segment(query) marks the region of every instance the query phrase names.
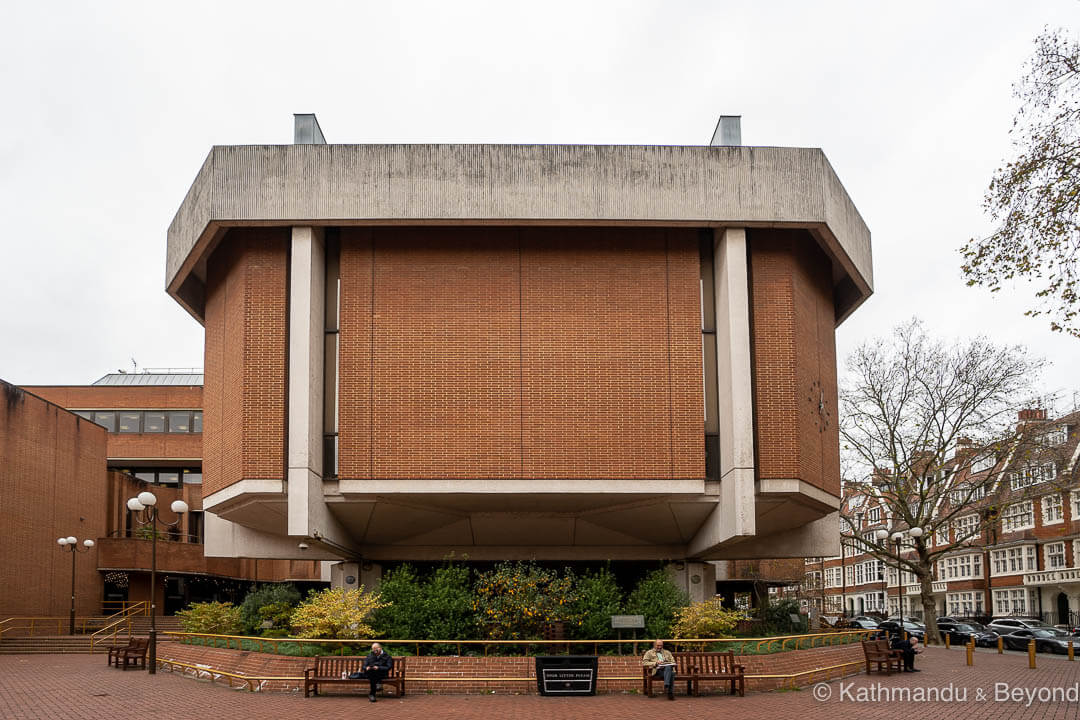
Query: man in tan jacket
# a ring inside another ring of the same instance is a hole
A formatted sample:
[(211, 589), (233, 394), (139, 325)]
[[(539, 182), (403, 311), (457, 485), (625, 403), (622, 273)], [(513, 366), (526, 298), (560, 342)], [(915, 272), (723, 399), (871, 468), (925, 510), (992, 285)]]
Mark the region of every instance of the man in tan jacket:
[(654, 642), (654, 647), (645, 653), (642, 660), (643, 666), (649, 669), (655, 678), (663, 678), (664, 686), (669, 700), (674, 700), (673, 684), (675, 672), (675, 661), (671, 652), (663, 649), (663, 641), (658, 639)]

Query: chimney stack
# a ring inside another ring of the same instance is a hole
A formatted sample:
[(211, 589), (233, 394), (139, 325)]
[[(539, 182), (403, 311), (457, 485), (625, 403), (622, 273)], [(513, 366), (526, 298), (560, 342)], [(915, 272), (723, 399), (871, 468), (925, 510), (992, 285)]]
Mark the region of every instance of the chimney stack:
[(719, 119), (710, 142), (710, 146), (716, 147), (721, 146), (741, 146), (741, 116), (730, 116), (722, 115)]
[(323, 145), (327, 144), (315, 115), (316, 114), (294, 114), (294, 144), (314, 144)]

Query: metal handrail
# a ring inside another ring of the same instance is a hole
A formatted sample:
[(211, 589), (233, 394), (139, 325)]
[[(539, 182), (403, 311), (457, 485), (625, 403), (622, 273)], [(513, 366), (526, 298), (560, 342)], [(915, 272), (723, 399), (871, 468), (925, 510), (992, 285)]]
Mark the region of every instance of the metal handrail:
[[(355, 639), (281, 638), (174, 631), (165, 631), (161, 634), (178, 638), (182, 641), (197, 638), (214, 641), (214, 647), (219, 647), (218, 641), (224, 641), (224, 648), (229, 649), (235, 644), (236, 649), (242, 650), (244, 641), (256, 645), (259, 652), (267, 652), (266, 647), (271, 647), (270, 652), (277, 654), (281, 643), (302, 644), (338, 645), (340, 653), (344, 653), (344, 646), (380, 642), (389, 645), (414, 645), (416, 657), (420, 655), (420, 646), (445, 645), (455, 646), (460, 656), (462, 647), (481, 645), (487, 657), (489, 646), (562, 646), (568, 655), (571, 645), (592, 645), (595, 655), (601, 645), (610, 646), (633, 645), (633, 654), (638, 655), (638, 646), (649, 641), (641, 640), (429, 640), (404, 639), (400, 640), (360, 638)], [(740, 644), (740, 651), (749, 644), (755, 644), (755, 654), (769, 653), (854, 642), (876, 632), (872, 630), (847, 630), (802, 635), (759, 638), (715, 638), (663, 639), (666, 645), (677, 651), (683, 646), (702, 648), (710, 644)], [(781, 646), (776, 650), (772, 649), (778, 641)]]
[[(299, 676), (253, 676), (216, 669), (212, 666), (193, 664), (159, 657), (156, 662), (164, 669), (183, 668), (197, 679), (208, 677), (212, 684), (220, 677), (228, 677), (230, 689), (234, 679), (242, 681), (249, 691), (256, 692), (261, 690), (265, 682), (272, 681), (284, 682), (289, 681), (301, 682), (306, 678)], [(796, 688), (795, 680), (802, 676), (825, 672), (826, 682), (830, 680), (832, 671), (853, 666), (861, 666), (864, 661), (855, 660), (848, 662), (786, 674), (746, 674), (745, 679), (765, 679), (790, 680), (790, 688)], [(419, 682), (535, 682), (536, 676), (463, 677), (459, 676), (436, 676), (428, 677), (421, 675), (411, 675), (412, 680)], [(605, 676), (597, 675), (596, 681), (638, 681), (641, 676)], [(841, 671), (838, 676), (843, 677), (845, 672)], [(259, 682), (256, 687), (253, 682)]]
[(101, 635), (111, 629), (113, 632), (108, 638), (110, 645), (115, 645), (117, 635), (120, 633), (120, 626), (126, 623), (127, 635), (129, 642), (132, 636), (132, 627), (131, 618), (142, 614), (144, 610), (144, 606), (149, 607), (148, 601), (138, 601), (110, 617), (123, 614), (120, 618), (102, 628), (90, 636), (90, 653), (94, 654), (99, 635)]
[[(65, 628), (70, 622), (70, 616), (13, 616), (0, 621), (0, 639), (6, 633), (15, 630), (28, 629), (31, 637), (39, 630), (38, 634), (47, 629), (51, 629), (54, 623), (56, 627), (56, 635), (66, 635)], [(88, 629), (105, 620), (100, 616), (83, 616), (76, 618), (76, 624), (84, 635)]]

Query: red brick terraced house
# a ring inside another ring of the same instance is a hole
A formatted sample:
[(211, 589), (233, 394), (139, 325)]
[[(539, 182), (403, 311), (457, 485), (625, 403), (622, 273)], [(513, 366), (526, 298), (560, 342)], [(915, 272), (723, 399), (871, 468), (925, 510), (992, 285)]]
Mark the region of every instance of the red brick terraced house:
[[(946, 553), (934, 566), (933, 592), (938, 615), (974, 618), (1011, 615), (1039, 617), (1052, 624), (1080, 625), (1080, 478), (1077, 471), (1080, 448), (1080, 411), (1049, 420), (1044, 410), (1024, 410), (1019, 413), (1016, 436), (998, 456), (964, 464), (973, 484), (985, 488), (987, 496), (967, 498), (971, 513), (957, 513), (949, 527), (934, 534), (931, 541), (934, 549), (956, 545), (956, 551)], [(842, 538), (842, 555), (807, 560), (803, 595), (824, 597), (825, 613), (856, 615), (867, 613), (922, 616), (917, 578), (871, 556), (850, 532)], [(843, 511), (856, 533), (870, 539), (877, 530), (896, 531), (888, 508), (868, 495), (851, 494), (844, 498)], [(1038, 438), (1034, 445), (1023, 438)]]

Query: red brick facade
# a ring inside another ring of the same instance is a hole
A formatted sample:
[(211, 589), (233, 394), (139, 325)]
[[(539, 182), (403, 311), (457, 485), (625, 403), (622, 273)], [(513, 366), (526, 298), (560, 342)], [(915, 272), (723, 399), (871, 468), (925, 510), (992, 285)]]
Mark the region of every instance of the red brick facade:
[[(840, 496), (839, 445), (837, 426), (837, 384), (834, 327), (835, 323), (831, 263), (808, 232), (752, 229), (748, 234), (750, 250), (750, 282), (758, 477), (765, 479), (798, 479), (833, 495)], [(818, 412), (823, 397), (826, 414)]]
[[(15, 615), (67, 615), (70, 605), (71, 577), (71, 552), (61, 550), (56, 541), (59, 536), (75, 535), (81, 545), (84, 539), (96, 540), (105, 534), (105, 472), (106, 433), (102, 428), (32, 394), (0, 381), (0, 499), (0, 544), (4, 551), (0, 571), (0, 618)], [(76, 611), (81, 615), (99, 612), (103, 581), (96, 567), (97, 548), (76, 557)]]
[(204, 433), (203, 452), (204, 493), (208, 495), (244, 478), (284, 479), (287, 347), (287, 278), (289, 235), (287, 228), (232, 230), (208, 265), (205, 325)]
[(341, 231), (340, 434), (339, 475), (351, 478), (435, 477), (700, 478), (704, 474), (698, 249), (694, 231), (629, 229), (379, 228)]

